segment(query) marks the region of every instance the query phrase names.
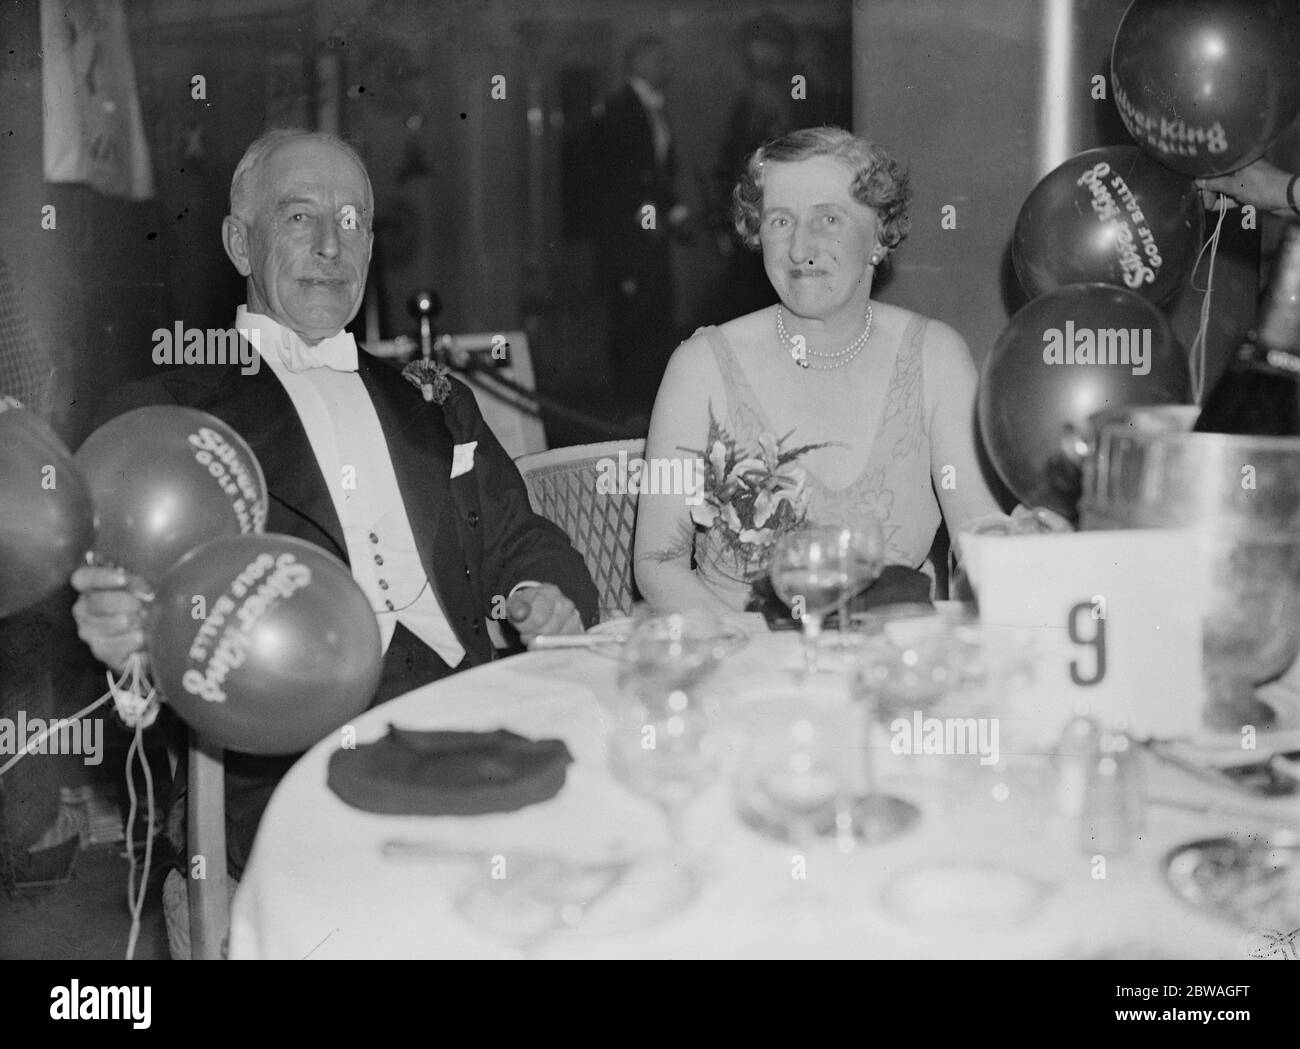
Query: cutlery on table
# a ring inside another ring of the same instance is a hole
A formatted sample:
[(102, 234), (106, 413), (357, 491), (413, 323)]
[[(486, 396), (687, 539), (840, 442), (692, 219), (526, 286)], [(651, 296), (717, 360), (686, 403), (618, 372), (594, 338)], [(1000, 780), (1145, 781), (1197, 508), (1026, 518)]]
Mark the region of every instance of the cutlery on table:
[(1172, 743), (1154, 739), (1140, 740), (1141, 745), (1157, 759), (1203, 781), (1257, 798), (1279, 797), (1295, 793), (1300, 786), (1300, 778), (1297, 774), (1297, 763), (1290, 752), (1278, 752), (1245, 764), (1221, 765), (1202, 761), (1178, 752)]
[(586, 634), (540, 635), (533, 640), (530, 649), (538, 649), (591, 648), (624, 644), (629, 639), (627, 634)]

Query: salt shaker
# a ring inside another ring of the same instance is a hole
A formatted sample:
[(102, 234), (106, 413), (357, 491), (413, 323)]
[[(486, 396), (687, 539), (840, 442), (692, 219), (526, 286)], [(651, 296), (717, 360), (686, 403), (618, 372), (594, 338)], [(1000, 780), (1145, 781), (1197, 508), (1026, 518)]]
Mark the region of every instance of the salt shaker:
[(1100, 730), (1096, 720), (1085, 715), (1080, 707), (1062, 731), (1056, 752), (1057, 778), (1056, 801), (1058, 811), (1063, 815), (1077, 817), (1083, 812), (1089, 771), (1093, 762)]
[(1145, 824), (1144, 797), (1140, 776), (1140, 765), (1136, 750), (1127, 734), (1121, 729), (1108, 727), (1098, 733), (1090, 760), (1079, 827), (1080, 847), (1087, 853), (1120, 854), (1128, 851)]

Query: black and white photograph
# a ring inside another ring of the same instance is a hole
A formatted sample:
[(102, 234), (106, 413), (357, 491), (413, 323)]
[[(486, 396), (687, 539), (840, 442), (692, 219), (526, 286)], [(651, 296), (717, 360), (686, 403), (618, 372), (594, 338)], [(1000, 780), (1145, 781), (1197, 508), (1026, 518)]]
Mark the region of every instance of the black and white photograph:
[[(22, 1017), (157, 1028), (199, 985), (136, 961), (885, 961), (899, 1002), (917, 994), (909, 962), (952, 962), (946, 983), (999, 981), (997, 963), (1067, 962), (1053, 980), (1106, 1031), (1170, 1022), (1265, 1033), (1287, 1000), (1255, 962), (1300, 960), (1300, 3), (1280, 0), (3, 0), (0, 30), (0, 960), (48, 963)], [(238, 992), (266, 979), (238, 965), (216, 985)]]

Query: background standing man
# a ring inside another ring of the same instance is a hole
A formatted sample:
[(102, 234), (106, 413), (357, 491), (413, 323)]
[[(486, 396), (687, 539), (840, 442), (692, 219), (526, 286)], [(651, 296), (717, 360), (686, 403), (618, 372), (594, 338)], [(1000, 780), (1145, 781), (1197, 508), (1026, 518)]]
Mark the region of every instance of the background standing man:
[(632, 42), (625, 55), (625, 83), (598, 108), (594, 137), (595, 163), (600, 179), (597, 242), (598, 285), (609, 302), (609, 354), (618, 398), (647, 421), (658, 387), (677, 341), (673, 318), (675, 306), (669, 236), (686, 222), (687, 209), (677, 201), (674, 186), (676, 159), (664, 92), (668, 83), (665, 46), (658, 36), (640, 36)]

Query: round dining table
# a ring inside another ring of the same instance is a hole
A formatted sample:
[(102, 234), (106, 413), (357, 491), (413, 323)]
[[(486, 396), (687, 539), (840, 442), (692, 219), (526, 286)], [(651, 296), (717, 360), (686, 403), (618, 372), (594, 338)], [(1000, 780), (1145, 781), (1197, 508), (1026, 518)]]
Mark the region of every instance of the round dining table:
[[(1146, 802), (1140, 820), (1112, 842), (1089, 841), (1061, 793), (1060, 771), (1049, 752), (1012, 754), (994, 766), (972, 756), (898, 754), (882, 722), (843, 745), (867, 750), (875, 789), (913, 803), (920, 815), (910, 827), (882, 841), (828, 834), (800, 847), (759, 831), (739, 816), (734, 771), (744, 759), (743, 733), (730, 733), (724, 772), (688, 804), (681, 829), (687, 850), (675, 852), (663, 810), (627, 788), (610, 770), (610, 733), (626, 729), (629, 708), (620, 688), (618, 648), (614, 646), (527, 652), (451, 676), (365, 712), (348, 727), (358, 747), (380, 739), (394, 726), (412, 730), (508, 730), (531, 739), (560, 739), (574, 757), (558, 794), (515, 811), (472, 816), (379, 815), (349, 806), (327, 784), (329, 760), (342, 744), (337, 734), (303, 755), (280, 784), (265, 813), (232, 909), (229, 955), (232, 959), (635, 958), (1247, 958), (1260, 934), (1178, 897), (1166, 877), (1166, 857), (1189, 842), (1296, 827), (1296, 798), (1259, 802), (1208, 784), (1139, 752)], [(758, 617), (747, 619), (748, 643), (726, 658), (702, 686), (722, 724), (754, 702), (778, 703), (801, 688), (799, 635), (769, 631)], [(603, 872), (588, 895), (525, 934), (492, 910), (493, 890), (541, 856), (575, 870)], [(670, 907), (642, 906), (663, 897), (671, 864), (686, 865), (697, 891)]]

